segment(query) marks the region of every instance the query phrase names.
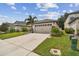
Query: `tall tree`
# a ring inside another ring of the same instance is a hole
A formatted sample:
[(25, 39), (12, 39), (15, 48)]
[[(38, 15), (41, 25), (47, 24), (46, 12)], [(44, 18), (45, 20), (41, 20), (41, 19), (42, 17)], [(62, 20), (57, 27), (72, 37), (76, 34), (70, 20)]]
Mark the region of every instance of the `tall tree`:
[(69, 14), (67, 13), (65, 13), (64, 16), (64, 22), (66, 20)]
[(2, 23), (0, 27), (0, 31), (6, 32), (7, 31), (9, 26), (8, 23)]
[(33, 34), (33, 25), (35, 21), (36, 18), (37, 20), (37, 17), (35, 15), (34, 17), (30, 15), (29, 16), (26, 20), (25, 18), (25, 21), (28, 21), (26, 22), (31, 24), (31, 30)]
[(58, 19), (58, 24), (61, 29), (64, 30), (64, 23), (68, 16), (68, 13), (65, 13), (64, 15), (59, 18)]
[(63, 31), (64, 27), (64, 17), (62, 15), (59, 19), (58, 17), (58, 24), (59, 26)]

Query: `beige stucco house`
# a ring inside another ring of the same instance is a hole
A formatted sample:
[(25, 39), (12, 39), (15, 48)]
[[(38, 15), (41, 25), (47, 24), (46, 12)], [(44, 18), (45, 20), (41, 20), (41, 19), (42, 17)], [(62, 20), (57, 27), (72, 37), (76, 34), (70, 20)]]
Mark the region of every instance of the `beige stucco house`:
[(41, 20), (34, 23), (33, 27), (33, 31), (36, 33), (50, 33), (51, 31), (52, 26), (54, 26), (58, 27), (57, 22), (56, 20), (48, 19), (44, 19), (46, 20)]
[(64, 28), (73, 28), (75, 30), (75, 34), (77, 34), (77, 30), (79, 29), (79, 12), (78, 11), (76, 12), (70, 13), (67, 18), (64, 24)]
[(22, 28), (26, 28), (26, 22), (22, 21), (17, 21), (13, 23), (9, 23), (9, 31), (11, 29), (15, 29), (15, 31), (22, 31)]

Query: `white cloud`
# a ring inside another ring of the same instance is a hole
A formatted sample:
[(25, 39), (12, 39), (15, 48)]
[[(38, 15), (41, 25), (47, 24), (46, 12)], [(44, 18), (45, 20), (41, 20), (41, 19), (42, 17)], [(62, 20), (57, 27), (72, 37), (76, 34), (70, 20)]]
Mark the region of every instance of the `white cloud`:
[(12, 9), (15, 10), (16, 10), (16, 7), (15, 6), (11, 6)]
[(33, 16), (36, 14), (32, 13), (30, 14)]
[(69, 12), (73, 12), (73, 10), (69, 10)]
[(56, 20), (59, 16), (60, 18), (60, 13), (56, 12), (49, 12), (46, 14), (40, 14), (39, 17), (42, 17), (44, 19), (55, 19)]
[(48, 17), (52, 19), (52, 18), (55, 19), (56, 19), (61, 15), (57, 12), (48, 12)]
[(79, 5), (79, 3), (75, 3), (75, 7), (78, 7)]
[(73, 7), (78, 7), (79, 5), (79, 3), (73, 3), (75, 4), (71, 4), (68, 6)]
[(26, 12), (25, 15), (29, 15), (30, 14)]
[(8, 7), (9, 6), (14, 10), (16, 10), (15, 3), (7, 3)]
[(71, 4), (68, 6), (72, 7), (75, 5)]
[(26, 10), (26, 7), (25, 6), (21, 7), (24, 9), (22, 10)]
[(40, 8), (47, 8), (45, 9), (52, 8), (59, 8), (59, 6), (57, 4), (53, 3), (37, 3), (37, 7)]
[(17, 14), (22, 14), (22, 12), (18, 11), (13, 12)]
[(40, 9), (40, 11), (47, 11), (47, 9)]
[(65, 13), (68, 11), (64, 10), (61, 12)]
[(33, 15), (31, 16), (36, 16), (35, 13), (30, 13), (26, 12), (25, 14), (26, 16)]
[(41, 4), (39, 3), (36, 4), (38, 8), (41, 8)]
[(15, 6), (15, 3), (7, 3), (7, 5), (11, 6)]
[(15, 20), (11, 17), (0, 15), (0, 24), (4, 23), (2, 22), (6, 22), (13, 23), (14, 21)]
[(37, 6), (36, 10), (38, 7), (40, 10), (41, 11), (46, 11), (50, 8), (57, 8), (58, 10), (59, 6), (57, 4), (53, 3), (38, 3), (36, 4)]
[(79, 7), (79, 3), (75, 3), (73, 4), (68, 5), (71, 7)]

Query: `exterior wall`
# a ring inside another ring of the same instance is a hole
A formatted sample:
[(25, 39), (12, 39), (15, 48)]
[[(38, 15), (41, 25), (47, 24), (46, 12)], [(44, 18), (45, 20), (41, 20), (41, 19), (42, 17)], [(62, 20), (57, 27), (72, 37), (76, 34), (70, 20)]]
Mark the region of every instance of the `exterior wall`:
[(72, 23), (69, 25), (69, 27), (74, 29), (75, 31), (74, 35), (75, 34), (77, 34), (77, 22), (76, 21)]
[(77, 30), (79, 30), (79, 19), (77, 20), (76, 21), (76, 35), (78, 33)]
[(69, 15), (64, 24), (64, 28), (69, 28), (70, 27), (68, 23), (69, 23), (71, 17), (79, 17), (79, 14), (72, 14), (70, 15)]
[(39, 24), (34, 24), (33, 29), (34, 32), (39, 33), (50, 33), (51, 31), (52, 26), (57, 26), (57, 24), (55, 23), (41, 23)]
[(74, 18), (79, 17), (79, 14), (72, 14), (70, 15), (69, 15), (64, 24), (64, 28), (73, 28), (75, 30), (75, 34), (77, 34), (77, 29), (79, 29), (79, 19), (75, 21), (70, 24), (69, 24), (71, 17), (76, 17)]
[(22, 27), (20, 26), (15, 26), (15, 28), (14, 26), (15, 30), (17, 30), (22, 31)]
[(27, 28), (24, 26), (11, 26), (13, 27), (8, 27), (8, 31), (12, 30), (10, 29), (15, 29), (15, 31), (20, 30), (18, 31), (22, 31), (22, 28)]
[(77, 23), (76, 27), (77, 25), (77, 29), (79, 29), (79, 19), (75, 22)]
[(32, 24), (30, 24), (26, 26), (27, 30), (30, 31), (32, 26), (30, 25)]
[(31, 31), (31, 26), (28, 26), (26, 27), (28, 31)]

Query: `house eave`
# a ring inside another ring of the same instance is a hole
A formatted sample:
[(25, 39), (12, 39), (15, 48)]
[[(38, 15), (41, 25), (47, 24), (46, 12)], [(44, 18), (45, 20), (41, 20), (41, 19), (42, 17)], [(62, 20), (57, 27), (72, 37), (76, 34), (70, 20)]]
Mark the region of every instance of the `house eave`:
[(70, 24), (77, 20), (78, 18), (79, 20), (79, 17), (76, 17), (75, 19), (68, 23)]

